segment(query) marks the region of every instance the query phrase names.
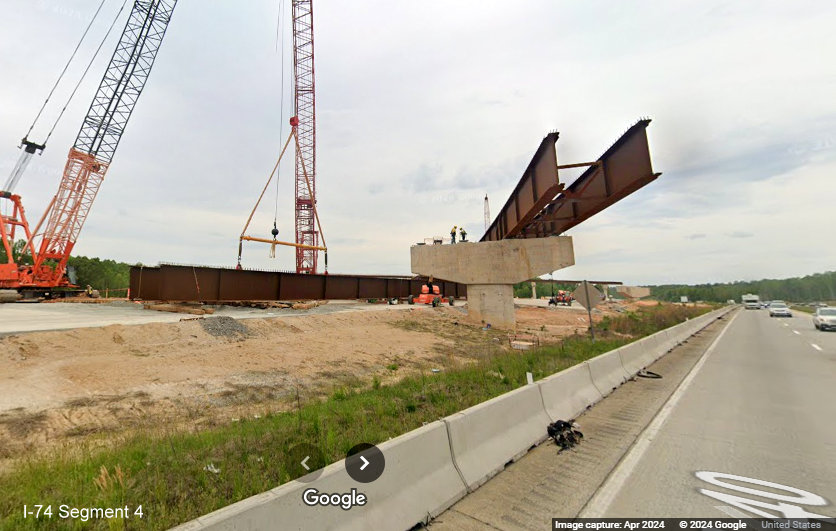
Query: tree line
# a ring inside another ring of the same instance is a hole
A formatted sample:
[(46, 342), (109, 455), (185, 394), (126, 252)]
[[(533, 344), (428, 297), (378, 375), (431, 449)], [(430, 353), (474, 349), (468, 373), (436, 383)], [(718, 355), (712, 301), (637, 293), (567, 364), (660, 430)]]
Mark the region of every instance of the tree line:
[[(104, 296), (104, 290), (123, 289), (129, 287), (129, 280), (130, 264), (107, 259), (103, 260), (95, 257), (91, 258), (84, 256), (71, 256), (68, 261), (68, 265), (74, 268), (76, 277), (75, 283), (83, 288), (89, 285), (101, 291)], [(22, 252), (25, 245), (25, 240), (17, 240), (12, 247), (12, 251), (15, 262), (22, 265), (31, 265), (33, 261), (30, 251)], [(4, 246), (0, 241), (0, 263), (7, 263), (7, 253)]]
[(669, 301), (679, 301), (681, 296), (687, 296), (690, 301), (699, 300), (721, 302), (732, 300), (739, 302), (742, 295), (748, 293), (759, 295), (762, 300), (781, 300), (799, 302), (831, 301), (836, 300), (836, 270), (804, 276), (782, 279), (766, 279), (754, 281), (740, 281), (729, 283), (723, 283), (692, 285), (670, 285), (650, 286), (652, 297), (658, 300)]
[[(554, 291), (556, 294), (559, 290), (570, 291), (574, 291), (577, 286), (573, 284), (562, 284), (554, 281), (539, 279), (534, 282), (536, 282), (537, 297), (550, 297)], [(531, 281), (525, 281), (513, 285), (514, 293), (514, 297), (521, 298), (531, 298), (532, 290)], [(554, 286), (552, 289), (552, 283)]]

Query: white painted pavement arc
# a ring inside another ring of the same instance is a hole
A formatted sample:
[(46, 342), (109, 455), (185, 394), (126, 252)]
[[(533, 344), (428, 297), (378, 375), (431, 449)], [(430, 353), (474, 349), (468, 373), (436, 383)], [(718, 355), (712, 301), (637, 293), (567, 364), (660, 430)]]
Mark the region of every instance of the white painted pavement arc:
[(797, 330), (793, 330), (793, 333), (797, 335), (800, 335), (800, 332)]
[(603, 517), (614, 499), (625, 483), (673, 411), (679, 401), (728, 329), (739, 314), (738, 312), (729, 322), (704, 353), (701, 359), (697, 362), (654, 419), (642, 433), (608, 478), (579, 513), (578, 518), (599, 518)]
[(811, 344), (811, 346), (815, 349), (819, 351), (821, 351), (823, 350), (819, 345), (815, 344)]

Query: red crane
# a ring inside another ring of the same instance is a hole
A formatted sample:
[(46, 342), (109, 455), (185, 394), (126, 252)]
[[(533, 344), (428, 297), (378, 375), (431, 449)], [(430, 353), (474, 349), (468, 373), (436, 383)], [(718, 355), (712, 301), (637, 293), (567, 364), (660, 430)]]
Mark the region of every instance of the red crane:
[[(125, 27), (73, 146), (70, 150), (59, 188), (35, 230), (30, 232), (19, 196), (0, 190), (0, 200), (9, 200), (12, 204), (12, 214), (1, 218), (0, 231), (7, 254), (7, 263), (0, 265), (0, 288), (12, 288), (29, 295), (48, 294), (52, 288), (71, 286), (65, 274), (68, 260), (133, 110), (145, 85), (168, 25), (177, 0), (135, 0)], [(17, 264), (10, 248), (17, 227), (23, 228), (26, 238), (26, 248), (32, 253), (33, 265)], [(38, 232), (44, 220), (46, 224), (42, 235)], [(36, 247), (34, 239), (39, 237), (41, 242)]]
[(296, 122), (297, 148), (295, 166), (295, 243), (307, 247), (296, 247), (296, 273), (317, 274), (317, 263), (319, 236), (315, 226), (316, 187), (316, 159), (314, 57), (312, 0), (292, 0), (292, 7), (295, 92), (294, 101)]

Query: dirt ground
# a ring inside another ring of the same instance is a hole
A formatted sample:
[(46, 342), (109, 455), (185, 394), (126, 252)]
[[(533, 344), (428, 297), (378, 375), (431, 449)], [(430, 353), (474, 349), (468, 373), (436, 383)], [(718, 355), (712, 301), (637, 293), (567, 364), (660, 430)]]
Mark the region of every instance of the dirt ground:
[[(219, 317), (127, 326), (123, 325), (12, 335), (0, 338), (0, 462), (44, 448), (85, 440), (101, 441), (136, 428), (181, 427), (195, 429), (269, 411), (288, 409), (297, 401), (326, 396), (341, 386), (367, 387), (375, 376), (384, 383), (414, 372), (475, 359), (489, 350), (508, 349), (507, 332), (467, 325), (463, 308), (439, 307), (396, 311), (354, 312), (293, 317), (238, 320)], [(587, 330), (586, 312), (574, 308), (517, 308), (518, 332), (538, 335), (544, 343)], [(627, 307), (607, 303), (593, 315), (595, 319)]]

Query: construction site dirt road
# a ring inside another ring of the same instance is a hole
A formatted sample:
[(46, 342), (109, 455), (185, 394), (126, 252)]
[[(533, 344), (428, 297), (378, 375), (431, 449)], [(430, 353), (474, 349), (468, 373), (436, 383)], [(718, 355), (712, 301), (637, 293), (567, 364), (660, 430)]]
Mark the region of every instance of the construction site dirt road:
[[(192, 429), (226, 423), (242, 417), (290, 409), (300, 400), (320, 399), (343, 387), (368, 387), (375, 377), (384, 384), (421, 371), (441, 370), (510, 348), (507, 333), (464, 324), (464, 308), (374, 305), (364, 305), (369, 311), (323, 312), (329, 305), (314, 309), (321, 313), (286, 317), (258, 317), (242, 320), (223, 315), (181, 321), (83, 328), (5, 335), (0, 341), (0, 458), (5, 460), (70, 441), (90, 440), (100, 444), (136, 429)], [(570, 309), (517, 308), (518, 331), (538, 336), (545, 342), (587, 331), (586, 316)], [(605, 307), (598, 317), (616, 313), (615, 308)], [(167, 319), (185, 317), (177, 314), (160, 314)]]

